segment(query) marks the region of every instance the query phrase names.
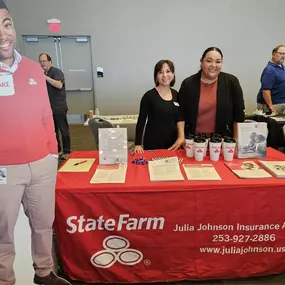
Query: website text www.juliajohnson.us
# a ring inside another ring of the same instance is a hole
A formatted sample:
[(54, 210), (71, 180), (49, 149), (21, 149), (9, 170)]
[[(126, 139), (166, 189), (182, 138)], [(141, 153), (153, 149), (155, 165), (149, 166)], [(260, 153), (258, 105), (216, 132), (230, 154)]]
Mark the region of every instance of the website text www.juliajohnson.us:
[(201, 247), (200, 249), (200, 253), (209, 253), (223, 255), (233, 254), (238, 255), (242, 255), (252, 253), (284, 253), (285, 251), (285, 247), (279, 246), (274, 247), (250, 246), (239, 246), (241, 247), (236, 246), (232, 246), (226, 247), (227, 246), (223, 246), (219, 247)]

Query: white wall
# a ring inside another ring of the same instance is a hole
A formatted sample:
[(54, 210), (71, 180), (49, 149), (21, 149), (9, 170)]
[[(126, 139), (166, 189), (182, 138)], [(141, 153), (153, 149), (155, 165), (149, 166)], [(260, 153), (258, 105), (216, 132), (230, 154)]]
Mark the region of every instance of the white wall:
[(219, 46), (224, 53), (224, 63), (223, 70), (234, 74), (239, 78), (244, 91), (247, 111), (255, 110), (255, 101), (259, 86), (260, 75), (270, 57), (273, 47), (283, 43), (283, 36), (285, 1), (279, 0), (178, 0), (103, 0), (23, 0), (6, 0), (15, 22), (18, 34), (41, 35), (50, 35), (46, 22), (47, 18), (59, 18), (62, 22), (62, 30), (60, 35), (90, 35), (92, 39), (92, 47), (94, 70), (98, 66), (103, 67), (105, 72), (104, 78), (95, 78), (95, 94), (100, 113), (111, 114), (125, 114), (137, 113), (140, 99), (144, 92), (153, 87), (153, 68), (155, 63), (162, 58), (170, 59), (175, 62), (177, 82), (175, 88), (179, 89), (182, 79), (199, 70), (199, 60), (204, 50), (210, 46)]

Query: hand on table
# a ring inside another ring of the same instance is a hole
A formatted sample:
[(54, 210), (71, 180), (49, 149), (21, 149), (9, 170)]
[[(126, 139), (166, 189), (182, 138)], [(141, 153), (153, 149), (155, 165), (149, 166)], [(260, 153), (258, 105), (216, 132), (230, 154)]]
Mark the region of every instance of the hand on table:
[(168, 150), (172, 150), (174, 151), (178, 149), (183, 145), (184, 145), (185, 139), (183, 138), (178, 137), (178, 138), (175, 142)]
[(273, 105), (268, 108), (273, 112), (271, 113), (277, 113), (277, 112), (274, 106)]
[(138, 145), (136, 145), (135, 147), (135, 151), (134, 149), (135, 153), (144, 153), (144, 150), (142, 146)]

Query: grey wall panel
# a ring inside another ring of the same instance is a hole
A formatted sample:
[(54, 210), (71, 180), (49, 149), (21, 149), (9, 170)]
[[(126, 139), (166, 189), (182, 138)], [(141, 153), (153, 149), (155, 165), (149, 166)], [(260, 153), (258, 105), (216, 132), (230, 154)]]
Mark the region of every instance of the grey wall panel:
[(255, 109), (256, 94), (259, 88), (259, 81), (262, 70), (271, 56), (271, 51), (273, 47), (283, 42), (282, 34), (284, 23), (285, 0), (279, 0), (175, 0), (122, 0), (118, 1), (110, 0), (59, 0), (27, 0), (23, 1), (15, 0), (7, 0), (19, 34), (49, 34), (46, 20), (50, 18), (59, 18), (62, 22), (62, 28), (61, 35), (90, 35), (91, 39), (93, 66), (93, 71), (98, 66), (104, 68), (104, 78), (94, 78), (96, 103), (102, 113), (132, 114), (137, 112), (140, 99), (144, 92), (153, 87), (153, 66), (160, 58), (168, 58), (174, 61), (176, 68), (176, 74), (177, 82), (175, 86), (178, 90), (182, 79), (199, 70), (199, 60), (204, 49), (213, 45), (220, 47), (224, 53), (224, 63), (223, 70), (234, 74), (240, 79), (245, 95), (247, 110)]
[(94, 97), (93, 78), (90, 47), (89, 38), (87, 42), (82, 43), (78, 43), (75, 38), (61, 37), (33, 36), (28, 36), (24, 35), (22, 41), (22, 51), (24, 55), (38, 62), (38, 55), (43, 52), (50, 54), (54, 66), (62, 70), (65, 76), (67, 98), (67, 102), (69, 110), (69, 114), (86, 114), (87, 110), (94, 109)]

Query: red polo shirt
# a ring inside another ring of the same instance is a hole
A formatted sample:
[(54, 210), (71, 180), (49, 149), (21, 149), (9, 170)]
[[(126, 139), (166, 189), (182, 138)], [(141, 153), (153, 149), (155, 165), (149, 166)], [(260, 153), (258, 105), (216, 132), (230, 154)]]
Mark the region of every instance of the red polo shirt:
[(46, 85), (44, 74), (40, 66), (35, 62), (27, 58), (22, 57), (17, 69), (13, 74), (14, 82), (15, 94), (11, 96), (0, 96), (0, 165), (13, 165), (29, 163), (40, 159), (49, 154), (57, 154), (57, 145), (53, 121)]

